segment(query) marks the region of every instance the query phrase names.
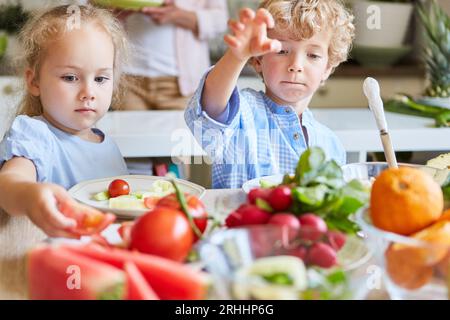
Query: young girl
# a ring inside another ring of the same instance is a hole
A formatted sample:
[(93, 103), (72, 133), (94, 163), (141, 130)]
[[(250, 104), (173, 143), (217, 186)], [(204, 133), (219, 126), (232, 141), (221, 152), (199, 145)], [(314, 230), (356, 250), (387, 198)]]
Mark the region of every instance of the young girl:
[(0, 207), (12, 215), (26, 215), (49, 236), (76, 237), (69, 230), (75, 227), (75, 221), (58, 211), (58, 205), (69, 202), (73, 206), (81, 206), (68, 196), (66, 189), (83, 180), (127, 174), (126, 166), (118, 148), (114, 142), (93, 126), (107, 112), (112, 102), (113, 92), (117, 92), (121, 69), (126, 50), (126, 37), (119, 23), (107, 11), (90, 6), (59, 6), (30, 19), (20, 34), (24, 52), (24, 73), (27, 90), (19, 109), (18, 115), (0, 145)]
[[(213, 188), (239, 188), (247, 180), (267, 175), (294, 172), (300, 155), (310, 146), (319, 146), (332, 158), (341, 164), (345, 164), (345, 150), (333, 132), (315, 120), (308, 107), (314, 93), (340, 63), (346, 60), (354, 34), (353, 18), (339, 0), (266, 0), (261, 2), (260, 8), (256, 13), (250, 9), (241, 10), (239, 20), (228, 23), (233, 34), (224, 37), (229, 48), (226, 53), (202, 80), (185, 113), (186, 122), (213, 161), (212, 174)], [(240, 72), (249, 60), (265, 83), (265, 93), (249, 89), (239, 90), (236, 85)]]

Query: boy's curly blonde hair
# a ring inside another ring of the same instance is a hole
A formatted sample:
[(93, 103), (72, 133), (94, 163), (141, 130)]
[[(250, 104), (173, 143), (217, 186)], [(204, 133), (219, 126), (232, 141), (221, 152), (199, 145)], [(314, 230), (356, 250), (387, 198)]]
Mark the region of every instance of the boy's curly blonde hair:
[(334, 68), (347, 59), (355, 33), (355, 28), (352, 22), (353, 17), (340, 0), (263, 0), (258, 7), (267, 9), (273, 16), (275, 23), (275, 29), (287, 33), (296, 40), (302, 40), (307, 39), (324, 30), (332, 33), (328, 54), (329, 56), (329, 66)]
[[(84, 6), (77, 6), (63, 5), (42, 11), (38, 11), (34, 13), (21, 30), (19, 34), (19, 39), (22, 49), (22, 54), (16, 58), (16, 64), (19, 73), (24, 74), (25, 70), (29, 68), (33, 70), (37, 78), (39, 78), (39, 72), (45, 57), (46, 49), (52, 41), (57, 40), (70, 30), (68, 22), (71, 17), (75, 14), (79, 15), (79, 25), (92, 24), (100, 28), (110, 35), (114, 46), (114, 91), (112, 103), (113, 106), (117, 103), (123, 90), (122, 69), (125, 63), (128, 59), (128, 44), (125, 32), (120, 22), (107, 10), (88, 5)], [(19, 106), (17, 114), (23, 114), (31, 116), (41, 115), (43, 111), (40, 99), (26, 92)], [(77, 9), (74, 13), (73, 9)]]

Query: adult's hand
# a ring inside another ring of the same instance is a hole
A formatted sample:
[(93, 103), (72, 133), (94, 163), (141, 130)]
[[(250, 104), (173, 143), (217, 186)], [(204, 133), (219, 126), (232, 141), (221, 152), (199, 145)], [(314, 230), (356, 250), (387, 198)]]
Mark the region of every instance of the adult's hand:
[(197, 33), (198, 28), (197, 17), (195, 12), (182, 9), (175, 5), (173, 0), (166, 0), (163, 6), (159, 7), (145, 7), (141, 9), (141, 12), (149, 16), (156, 23), (161, 25), (166, 24), (173, 24), (179, 27), (185, 28)]

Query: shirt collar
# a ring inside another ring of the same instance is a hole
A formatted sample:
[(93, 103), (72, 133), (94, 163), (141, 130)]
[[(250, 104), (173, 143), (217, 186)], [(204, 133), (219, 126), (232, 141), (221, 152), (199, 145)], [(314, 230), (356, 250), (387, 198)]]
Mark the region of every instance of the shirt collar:
[[(295, 110), (292, 106), (288, 105), (280, 105), (276, 103), (271, 99), (263, 92), (261, 91), (264, 100), (267, 106), (268, 106), (272, 113), (279, 115), (282, 115), (295, 114)], [(302, 114), (302, 125), (309, 124), (307, 125), (312, 125), (312, 124), (315, 120), (313, 115), (309, 108), (306, 108)]]

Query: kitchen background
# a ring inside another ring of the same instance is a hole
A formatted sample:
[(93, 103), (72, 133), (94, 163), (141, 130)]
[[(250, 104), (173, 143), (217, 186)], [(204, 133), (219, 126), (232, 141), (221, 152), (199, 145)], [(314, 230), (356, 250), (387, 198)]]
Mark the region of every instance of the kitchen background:
[[(381, 84), (383, 99), (390, 99), (397, 93), (405, 93), (414, 97), (423, 95), (427, 82), (426, 69), (423, 62), (423, 46), (425, 42), (422, 27), (418, 15), (414, 12), (413, 7), (417, 1), (397, 0), (379, 2), (382, 20), (381, 30), (368, 31), (367, 28), (362, 28), (361, 15), (366, 14), (367, 8), (375, 1), (365, 0), (346, 0), (347, 4), (353, 7), (357, 29), (357, 35), (349, 61), (340, 66), (327, 82), (317, 93), (311, 103), (311, 108), (318, 110), (324, 108), (367, 108), (367, 101), (362, 91), (362, 82), (368, 76), (375, 77)], [(20, 24), (24, 18), (24, 13), (46, 5), (72, 3), (77, 1), (49, 0), (0, 0), (0, 137), (2, 137), (14, 112), (20, 92), (11, 62), (19, 49), (16, 42), (14, 23)], [(135, 173), (155, 173), (154, 169), (162, 164), (176, 174), (207, 186), (209, 185), (209, 167), (205, 165), (175, 166), (169, 157), (162, 157), (157, 152), (151, 157), (136, 156), (131, 152), (127, 158), (131, 171)], [(448, 150), (431, 150), (426, 152), (402, 152), (398, 154), (400, 161), (422, 163), (434, 155)], [(263, 90), (263, 83), (250, 68), (246, 68), (242, 74), (239, 85)], [(259, 0), (229, 0), (229, 16), (234, 17), (241, 6), (256, 7)], [(210, 42), (211, 61), (216, 61), (222, 54), (225, 49), (221, 36)], [(437, 1), (444, 10), (450, 14), (450, 0), (445, 0)], [(380, 153), (368, 152), (368, 160), (383, 160)], [(7, 46), (2, 40), (2, 36), (7, 38)], [(445, 136), (441, 139), (450, 139)]]

